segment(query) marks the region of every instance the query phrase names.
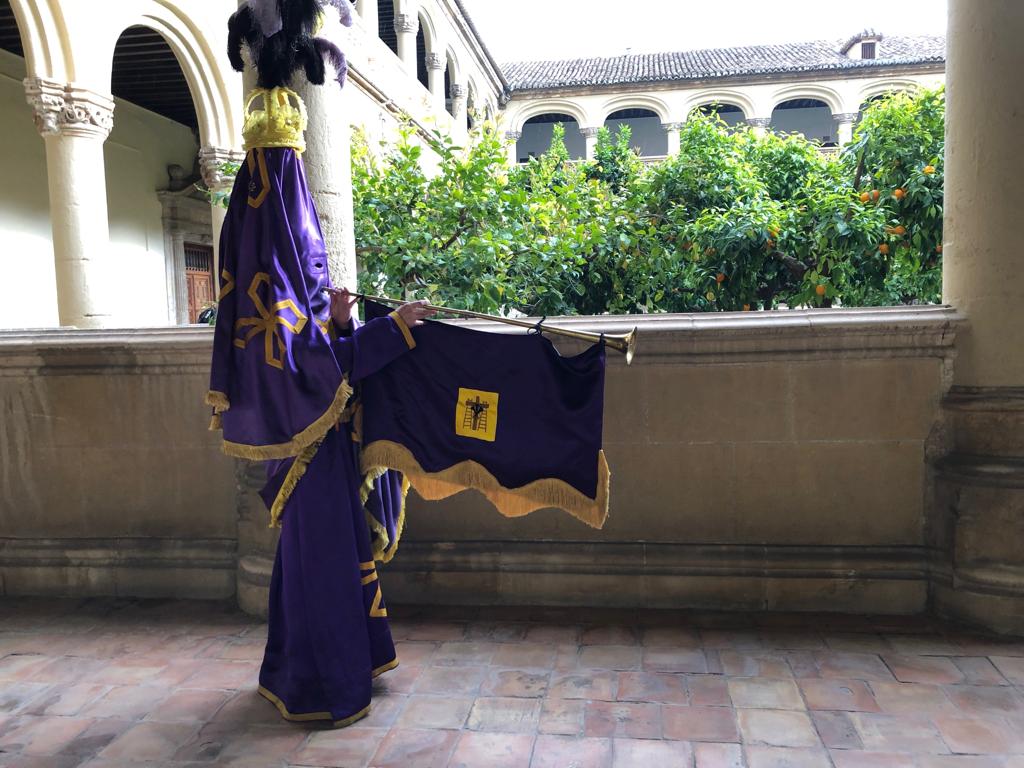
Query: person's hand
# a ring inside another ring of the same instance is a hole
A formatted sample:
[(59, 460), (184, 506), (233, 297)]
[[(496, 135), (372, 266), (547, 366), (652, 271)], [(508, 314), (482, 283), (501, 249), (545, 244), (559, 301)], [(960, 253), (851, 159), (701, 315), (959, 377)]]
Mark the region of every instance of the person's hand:
[(358, 298), (351, 295), (347, 288), (342, 288), (341, 292), (331, 292), (331, 316), (335, 325), (338, 330), (345, 330), (349, 328), (351, 320), (351, 311)]
[(436, 310), (426, 308), (429, 302), (425, 300), (420, 300), (402, 304), (396, 311), (397, 313), (409, 328), (415, 327), (423, 324), (423, 320), (434, 315)]

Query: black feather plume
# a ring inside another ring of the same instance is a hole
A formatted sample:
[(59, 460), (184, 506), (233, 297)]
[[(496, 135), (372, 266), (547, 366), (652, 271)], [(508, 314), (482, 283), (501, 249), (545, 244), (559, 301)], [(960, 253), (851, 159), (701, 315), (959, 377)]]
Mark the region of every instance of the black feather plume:
[(228, 55), (233, 68), (241, 72), (244, 68), (244, 61), (241, 55), (242, 44), (246, 45), (258, 76), (257, 82), (260, 87), (271, 88), (290, 85), (294, 72), (302, 69), (311, 83), (319, 85), (325, 81), (325, 60), (335, 69), (338, 86), (344, 85), (348, 67), (344, 55), (331, 41), (314, 36), (314, 30), (321, 14), (328, 5), (337, 9), (342, 23), (347, 26), (352, 24), (350, 0), (276, 0), (281, 20), (281, 29), (268, 36), (264, 35), (248, 2), (229, 18)]

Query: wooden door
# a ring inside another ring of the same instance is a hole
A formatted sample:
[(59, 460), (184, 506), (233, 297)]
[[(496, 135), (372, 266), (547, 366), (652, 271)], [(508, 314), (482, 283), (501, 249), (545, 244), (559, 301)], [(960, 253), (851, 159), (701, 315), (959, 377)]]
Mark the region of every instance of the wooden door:
[(199, 314), (203, 309), (214, 301), (213, 250), (211, 246), (189, 243), (185, 243), (186, 278), (188, 301), (188, 323), (196, 323)]

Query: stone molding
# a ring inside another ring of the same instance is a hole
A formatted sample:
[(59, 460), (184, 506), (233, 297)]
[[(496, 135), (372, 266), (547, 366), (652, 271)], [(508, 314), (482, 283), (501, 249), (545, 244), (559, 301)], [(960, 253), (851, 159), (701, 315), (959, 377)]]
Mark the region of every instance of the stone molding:
[(42, 136), (68, 135), (106, 139), (112, 129), (114, 104), (113, 97), (73, 85), (43, 78), (27, 78), (23, 81), (27, 101), (33, 109), (36, 126)]
[[(821, 358), (953, 357), (955, 334), (963, 320), (957, 311), (947, 306), (848, 309), (790, 310), (763, 312), (629, 315), (547, 318), (548, 325), (608, 334), (623, 334), (637, 327), (639, 343), (633, 366), (673, 362), (702, 363), (729, 363), (754, 360), (801, 360)], [(49, 329), (0, 331), (0, 376), (15, 375), (45, 367), (48, 373), (96, 368), (106, 370), (130, 368), (139, 372), (181, 366), (193, 369), (208, 366), (214, 329), (205, 327), (135, 329)], [(522, 333), (520, 329), (479, 320), (452, 321), (469, 328), (482, 328), (495, 333)], [(555, 337), (558, 346), (570, 349), (583, 344)], [(609, 355), (610, 364), (622, 364), (619, 355)]]
[(237, 560), (235, 539), (197, 539), (138, 537), (84, 539), (66, 538), (0, 538), (0, 595), (54, 594), (64, 596), (93, 595), (170, 597), (224, 599), (233, 596)]
[(399, 13), (394, 15), (394, 28), (397, 34), (408, 33), (412, 34), (416, 33), (418, 26), (418, 19), (415, 15), (403, 13)]
[(442, 58), (439, 54), (431, 52), (426, 54), (425, 62), (427, 69), (434, 70), (442, 70), (444, 67), (444, 62)]
[(234, 176), (226, 174), (222, 168), (223, 164), (230, 162), (241, 163), (245, 157), (244, 151), (208, 146), (200, 148), (198, 155), (201, 173), (204, 183), (208, 189), (215, 191), (222, 191), (231, 187), (234, 181)]

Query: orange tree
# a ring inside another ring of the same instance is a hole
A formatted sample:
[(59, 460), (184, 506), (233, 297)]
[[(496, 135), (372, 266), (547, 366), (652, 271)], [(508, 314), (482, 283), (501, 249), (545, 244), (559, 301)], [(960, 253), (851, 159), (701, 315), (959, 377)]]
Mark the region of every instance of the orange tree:
[(828, 159), (801, 137), (731, 130), (718, 117), (695, 114), (682, 127), (678, 156), (644, 167), (630, 150), (628, 133), (600, 132), (593, 161), (571, 162), (565, 149), (561, 127), (556, 125), (550, 151), (528, 163), (508, 168), (506, 152), (493, 126), (480, 127), (465, 149), (438, 133), (426, 139), (437, 158), (437, 174), (423, 173), (419, 145), (409, 130), (379, 156), (359, 141), (352, 154), (357, 246), (362, 256), (363, 286), (396, 294), (415, 292), (481, 311), (516, 310), (540, 314), (730, 310), (802, 306), (890, 304), (937, 301), (941, 259), (943, 98), (941, 91), (885, 98), (869, 106), (850, 146), (837, 161)]

